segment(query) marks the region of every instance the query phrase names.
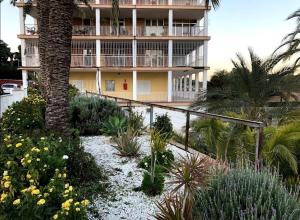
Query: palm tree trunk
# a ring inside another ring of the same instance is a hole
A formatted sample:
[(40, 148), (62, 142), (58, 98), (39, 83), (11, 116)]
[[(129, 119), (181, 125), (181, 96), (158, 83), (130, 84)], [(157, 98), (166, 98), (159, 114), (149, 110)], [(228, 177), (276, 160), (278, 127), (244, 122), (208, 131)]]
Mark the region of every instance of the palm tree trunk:
[(44, 90), (44, 95), (46, 99), (46, 111), (45, 115), (46, 123), (46, 127), (49, 131), (62, 132), (67, 134), (69, 130), (68, 109), (69, 106), (68, 101), (68, 91), (69, 75), (71, 59), (72, 26), (72, 20), (74, 5), (73, 0), (39, 0), (39, 31), (40, 35), (39, 37), (40, 63), (42, 74), (42, 78)]

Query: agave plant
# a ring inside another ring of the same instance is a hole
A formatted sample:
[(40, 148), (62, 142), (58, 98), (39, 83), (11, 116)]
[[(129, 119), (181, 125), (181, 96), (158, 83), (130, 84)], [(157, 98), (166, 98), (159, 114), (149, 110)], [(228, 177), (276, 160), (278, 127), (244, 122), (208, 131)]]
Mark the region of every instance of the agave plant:
[(118, 145), (114, 147), (119, 151), (119, 152), (121, 156), (123, 156), (134, 157), (139, 155), (140, 145), (137, 140), (137, 136), (135, 131), (131, 128), (128, 128), (127, 131), (123, 132), (118, 134), (118, 136), (113, 138), (113, 141)]
[(125, 130), (127, 126), (127, 122), (126, 118), (121, 118), (123, 117), (114, 116), (116, 117), (110, 117), (107, 121), (103, 123), (103, 127), (102, 127), (101, 131), (104, 135), (111, 136), (116, 136), (120, 133), (124, 131), (126, 131)]

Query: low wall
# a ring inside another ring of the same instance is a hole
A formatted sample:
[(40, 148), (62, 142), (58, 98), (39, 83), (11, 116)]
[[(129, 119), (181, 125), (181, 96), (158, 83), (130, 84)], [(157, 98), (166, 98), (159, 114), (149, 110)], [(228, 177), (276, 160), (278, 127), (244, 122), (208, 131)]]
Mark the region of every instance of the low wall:
[(7, 108), (13, 104), (14, 102), (21, 101), (24, 97), (24, 90), (14, 90), (13, 89), (12, 94), (1, 95), (0, 98), (0, 117), (2, 117), (3, 112), (5, 112)]

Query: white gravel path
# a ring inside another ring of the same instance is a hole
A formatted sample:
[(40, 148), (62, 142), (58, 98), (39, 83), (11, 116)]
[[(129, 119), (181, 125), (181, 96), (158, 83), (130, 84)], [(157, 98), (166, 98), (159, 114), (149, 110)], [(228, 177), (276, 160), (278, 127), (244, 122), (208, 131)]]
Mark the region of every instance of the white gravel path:
[[(110, 184), (110, 190), (115, 194), (107, 198), (98, 198), (95, 202), (97, 209), (104, 220), (116, 220), (120, 219), (141, 220), (154, 219), (152, 216), (157, 210), (154, 202), (160, 200), (164, 196), (148, 197), (142, 192), (135, 192), (133, 189), (140, 186), (142, 181), (144, 170), (137, 167), (138, 161), (146, 155), (150, 155), (149, 138), (150, 137), (146, 136), (139, 137), (139, 141), (141, 144), (141, 157), (136, 159), (131, 159), (117, 155), (118, 151), (113, 147), (109, 137), (99, 136), (93, 137), (82, 137), (82, 142), (85, 150), (94, 156), (98, 165), (103, 167), (108, 176), (108, 180)], [(186, 155), (186, 152), (173, 146), (168, 146), (173, 152), (176, 159), (181, 155)]]

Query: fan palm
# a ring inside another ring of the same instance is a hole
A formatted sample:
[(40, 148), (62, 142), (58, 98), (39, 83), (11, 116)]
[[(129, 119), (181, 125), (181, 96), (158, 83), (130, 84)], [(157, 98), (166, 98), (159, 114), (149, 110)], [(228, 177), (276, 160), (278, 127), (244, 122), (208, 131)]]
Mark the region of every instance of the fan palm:
[(205, 101), (203, 98), (203, 94), (199, 96), (197, 100), (191, 105), (194, 108), (206, 107), (209, 111), (222, 112), (231, 111), (240, 112), (242, 108), (249, 115), (250, 119), (263, 120), (266, 114), (265, 109), (271, 97), (278, 96), (287, 104), (291, 98), (297, 99), (297, 97), (293, 96), (293, 92), (300, 91), (300, 76), (294, 76), (295, 67), (278, 67), (279, 58), (275, 57), (265, 60), (261, 59), (254, 53), (252, 49), (249, 49), (250, 59), (250, 68), (246, 63), (245, 59), (241, 55), (237, 54), (237, 61), (232, 61), (234, 67), (230, 73), (226, 74), (226, 77), (223, 77), (224, 84), (210, 87), (207, 92)]

